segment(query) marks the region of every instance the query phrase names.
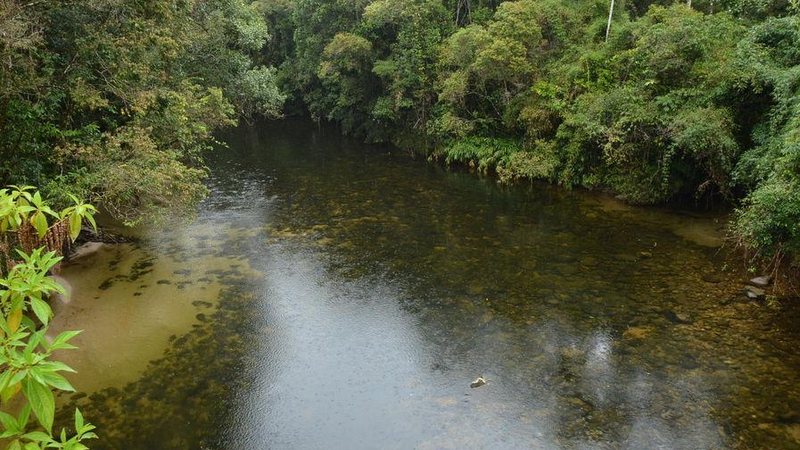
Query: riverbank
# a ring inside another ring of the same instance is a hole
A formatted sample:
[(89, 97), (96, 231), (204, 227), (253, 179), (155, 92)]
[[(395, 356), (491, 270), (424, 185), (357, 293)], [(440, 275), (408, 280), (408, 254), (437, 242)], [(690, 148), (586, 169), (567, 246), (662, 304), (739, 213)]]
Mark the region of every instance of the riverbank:
[[(731, 231), (735, 213), (734, 205), (718, 199), (714, 201), (706, 199), (704, 203), (697, 199), (653, 205), (641, 205), (633, 204), (603, 185), (567, 187), (547, 178), (547, 171), (535, 166), (546, 162), (530, 161), (528, 157), (515, 158), (515, 154), (523, 154), (521, 147), (507, 142), (503, 145), (492, 146), (495, 140), (477, 140), (476, 145), (455, 150), (444, 148), (429, 150), (404, 149), (390, 144), (373, 145), (376, 149), (390, 147), (392, 153), (410, 155), (414, 159), (426, 159), (430, 164), (450, 170), (461, 171), (512, 189), (536, 186), (545, 189), (560, 189), (570, 192), (583, 193), (609, 208), (609, 211), (638, 211), (646, 215), (650, 212), (683, 218), (676, 221), (670, 220), (676, 233), (709, 247), (716, 247), (726, 254), (725, 268), (740, 272), (742, 281), (735, 284), (747, 295), (746, 288), (752, 278), (767, 277), (770, 282), (760, 299), (769, 297), (770, 301), (797, 301), (800, 297), (800, 271), (790, 262), (784, 261), (777, 265), (775, 261), (756, 258), (740, 245)], [(315, 123), (319, 132), (329, 137), (333, 134), (338, 134), (337, 139), (343, 139), (342, 130), (334, 123)], [(288, 121), (290, 127), (309, 122), (307, 119), (296, 117), (280, 121)], [(416, 142), (418, 146), (424, 147), (423, 142)]]

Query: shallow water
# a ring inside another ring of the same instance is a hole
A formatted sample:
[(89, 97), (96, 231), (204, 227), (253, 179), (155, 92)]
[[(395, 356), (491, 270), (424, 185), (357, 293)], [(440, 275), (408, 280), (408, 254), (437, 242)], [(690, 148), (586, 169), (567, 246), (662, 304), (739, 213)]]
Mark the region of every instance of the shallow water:
[[(740, 295), (743, 276), (719, 249), (723, 218), (628, 207), (606, 197), (536, 185), (501, 187), (492, 180), (432, 166), (389, 148), (364, 146), (309, 124), (289, 121), (241, 128), (226, 138), (231, 148), (220, 151), (212, 162), (211, 194), (193, 224), (148, 234), (137, 244), (105, 248), (66, 267), (62, 275), (74, 286), (70, 302), (60, 306), (54, 327), (85, 329), (78, 352), (64, 357), (80, 371), (73, 379), (82, 392), (62, 400), (64, 417), (76, 403), (99, 426), (102, 439), (93, 448), (125, 449), (592, 448), (800, 448), (800, 333), (798, 307), (750, 303)], [(489, 379), (488, 385), (472, 390), (469, 383), (479, 375)]]

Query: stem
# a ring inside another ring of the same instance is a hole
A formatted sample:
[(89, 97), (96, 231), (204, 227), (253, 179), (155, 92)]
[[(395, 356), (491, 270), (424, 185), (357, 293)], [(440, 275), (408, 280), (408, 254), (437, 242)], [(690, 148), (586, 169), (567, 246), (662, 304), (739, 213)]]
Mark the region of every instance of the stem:
[(607, 42), (609, 37), (612, 19), (615, 1), (614, 3), (614, 0), (611, 0), (608, 19), (606, 33), (605, 37), (605, 41)]

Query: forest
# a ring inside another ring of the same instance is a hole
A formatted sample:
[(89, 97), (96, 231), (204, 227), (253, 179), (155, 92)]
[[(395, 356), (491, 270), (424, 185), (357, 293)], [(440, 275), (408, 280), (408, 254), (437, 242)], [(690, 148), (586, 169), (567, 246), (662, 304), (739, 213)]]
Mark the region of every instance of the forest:
[(214, 132), (242, 121), (298, 115), (336, 123), (343, 132), (370, 142), (388, 142), (449, 164), (462, 164), (497, 175), (500, 180), (544, 179), (560, 185), (608, 191), (631, 203), (646, 205), (681, 203), (697, 206), (726, 205), (735, 210), (729, 237), (753, 261), (790, 269), (800, 257), (800, 31), (800, 4), (795, 0), (598, 1), (590, 0), (183, 0), (174, 2), (118, 0), (33, 1), (7, 0), (0, 7), (0, 185), (36, 185), (54, 205), (69, 205), (68, 192), (96, 204), (116, 219), (131, 224), (162, 221), (176, 212), (190, 212), (205, 194), (204, 156), (218, 145)]

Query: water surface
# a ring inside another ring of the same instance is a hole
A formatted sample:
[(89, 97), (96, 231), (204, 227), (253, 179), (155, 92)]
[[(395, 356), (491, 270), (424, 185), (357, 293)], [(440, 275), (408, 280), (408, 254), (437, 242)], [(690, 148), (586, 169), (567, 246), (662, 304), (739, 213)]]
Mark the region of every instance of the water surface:
[[(79, 352), (66, 357), (80, 371), (73, 379), (82, 392), (61, 402), (78, 404), (99, 427), (102, 438), (93, 448), (138, 449), (580, 448), (800, 448), (800, 333), (797, 307), (748, 302), (740, 293), (743, 275), (719, 248), (724, 219), (694, 214), (628, 207), (606, 197), (534, 184), (500, 187), (491, 179), (434, 166), (387, 147), (365, 146), (313, 125), (289, 121), (240, 128), (225, 138), (230, 145), (212, 159), (211, 193), (193, 224), (148, 234), (138, 243), (104, 249), (64, 269), (74, 292), (69, 304), (61, 305), (56, 327), (85, 329)], [(468, 384), (479, 375), (489, 379), (488, 385), (472, 390)]]

